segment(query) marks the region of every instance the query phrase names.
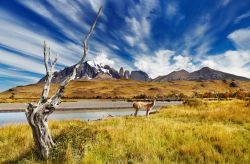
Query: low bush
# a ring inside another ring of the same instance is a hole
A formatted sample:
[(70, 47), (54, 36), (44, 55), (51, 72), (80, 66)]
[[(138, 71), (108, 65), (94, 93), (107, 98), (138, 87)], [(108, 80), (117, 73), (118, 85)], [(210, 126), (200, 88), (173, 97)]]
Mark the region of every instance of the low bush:
[(145, 94), (141, 94), (133, 97), (136, 99), (145, 99), (149, 97)]
[(191, 107), (197, 107), (206, 105), (208, 104), (200, 99), (187, 99), (185, 100), (184, 100), (183, 104)]

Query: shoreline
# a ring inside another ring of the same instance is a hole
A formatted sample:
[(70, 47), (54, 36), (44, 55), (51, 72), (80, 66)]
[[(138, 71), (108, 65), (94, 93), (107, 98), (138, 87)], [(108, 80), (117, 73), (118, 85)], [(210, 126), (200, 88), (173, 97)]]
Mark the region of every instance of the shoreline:
[[(82, 101), (72, 102), (64, 102), (61, 104), (59, 106), (56, 110), (57, 111), (68, 111), (87, 110), (111, 110), (118, 109), (116, 110), (126, 109), (130, 109), (134, 108), (132, 106), (133, 102), (122, 101), (98, 100), (80, 100)], [(0, 106), (0, 113), (20, 112), (25, 112), (26, 106), (27, 106), (26, 103), (1, 103)], [(167, 102), (157, 101), (155, 105), (155, 107), (159, 108), (159, 107), (163, 106), (172, 105), (178, 105), (183, 103), (180, 101), (175, 101)]]
[[(119, 109), (117, 110), (122, 109), (120, 110), (127, 109), (132, 109), (132, 107), (105, 107), (103, 108), (58, 108), (54, 111), (71, 111), (86, 110), (110, 110)], [(0, 109), (0, 113), (4, 113), (19, 112), (25, 112), (26, 109)], [(159, 106), (154, 106), (157, 107), (161, 107)]]

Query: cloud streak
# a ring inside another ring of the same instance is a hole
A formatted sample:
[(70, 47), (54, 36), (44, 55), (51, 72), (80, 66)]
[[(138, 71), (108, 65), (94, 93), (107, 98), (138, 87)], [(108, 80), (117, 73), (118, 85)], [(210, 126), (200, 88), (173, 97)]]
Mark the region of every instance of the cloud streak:
[(250, 11), (247, 12), (237, 17), (234, 22), (235, 24), (239, 23), (243, 20), (249, 17), (250, 17)]
[[(59, 53), (58, 70), (76, 63), (82, 54), (82, 45), (81, 41), (88, 29), (96, 12), (103, 5), (103, 11), (89, 44), (89, 53), (87, 60), (96, 59), (117, 69), (122, 66), (129, 70), (140, 69), (148, 73), (153, 77), (160, 75), (164, 75), (174, 70), (183, 69), (190, 71), (194, 70), (206, 65), (222, 70), (234, 72), (250, 77), (248, 73), (250, 60), (246, 57), (249, 55), (250, 36), (246, 21), (248, 22), (250, 2), (236, 2), (229, 0), (221, 0), (219, 3), (210, 1), (203, 1), (198, 4), (196, 3), (189, 4), (179, 1), (148, 0), (137, 1), (133, 0), (122, 1), (106, 0), (101, 1), (97, 0), (56, 0), (52, 1), (48, 0), (25, 0), (21, 1), (2, 1), (0, 8), (0, 69), (8, 68), (12, 70), (0, 73), (0, 77), (6, 77), (10, 74), (9, 78), (25, 76), (25, 80), (18, 82), (21, 84), (28, 84), (27, 80), (34, 80), (43, 76), (44, 72), (43, 64), (42, 45), (43, 41), (47, 40), (54, 52)], [(245, 58), (239, 66), (231, 61), (231, 57), (237, 58), (238, 57)]]

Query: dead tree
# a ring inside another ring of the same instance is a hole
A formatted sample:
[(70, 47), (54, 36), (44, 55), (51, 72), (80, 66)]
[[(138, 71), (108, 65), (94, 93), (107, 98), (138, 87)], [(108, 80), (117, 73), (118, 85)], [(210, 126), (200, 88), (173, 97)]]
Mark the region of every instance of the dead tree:
[(83, 54), (80, 60), (74, 67), (72, 72), (60, 85), (58, 89), (54, 95), (48, 98), (52, 77), (53, 79), (54, 68), (56, 64), (58, 56), (56, 56), (53, 62), (51, 59), (51, 52), (49, 47), (48, 49), (46, 42), (44, 42), (44, 61), (46, 72), (46, 79), (40, 99), (38, 103), (36, 104), (29, 103), (27, 108), (25, 112), (28, 122), (32, 130), (34, 142), (37, 149), (40, 155), (44, 158), (48, 158), (50, 152), (50, 148), (54, 147), (54, 143), (48, 127), (48, 116), (53, 113), (60, 103), (66, 87), (71, 80), (75, 79), (76, 75), (76, 71), (83, 62), (84, 61), (88, 51), (88, 45), (87, 43), (94, 29), (102, 8), (100, 8), (90, 29), (88, 33), (83, 41)]

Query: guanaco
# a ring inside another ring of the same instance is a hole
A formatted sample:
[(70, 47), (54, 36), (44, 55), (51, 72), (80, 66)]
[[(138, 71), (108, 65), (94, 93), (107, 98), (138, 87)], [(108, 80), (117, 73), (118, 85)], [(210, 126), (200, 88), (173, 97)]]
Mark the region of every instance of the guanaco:
[(146, 114), (147, 118), (149, 115), (149, 111), (154, 107), (156, 101), (156, 97), (152, 102), (134, 102), (133, 104), (133, 108), (135, 108), (135, 111), (134, 116), (137, 116), (137, 114), (140, 108), (141, 109), (143, 108), (146, 109)]

